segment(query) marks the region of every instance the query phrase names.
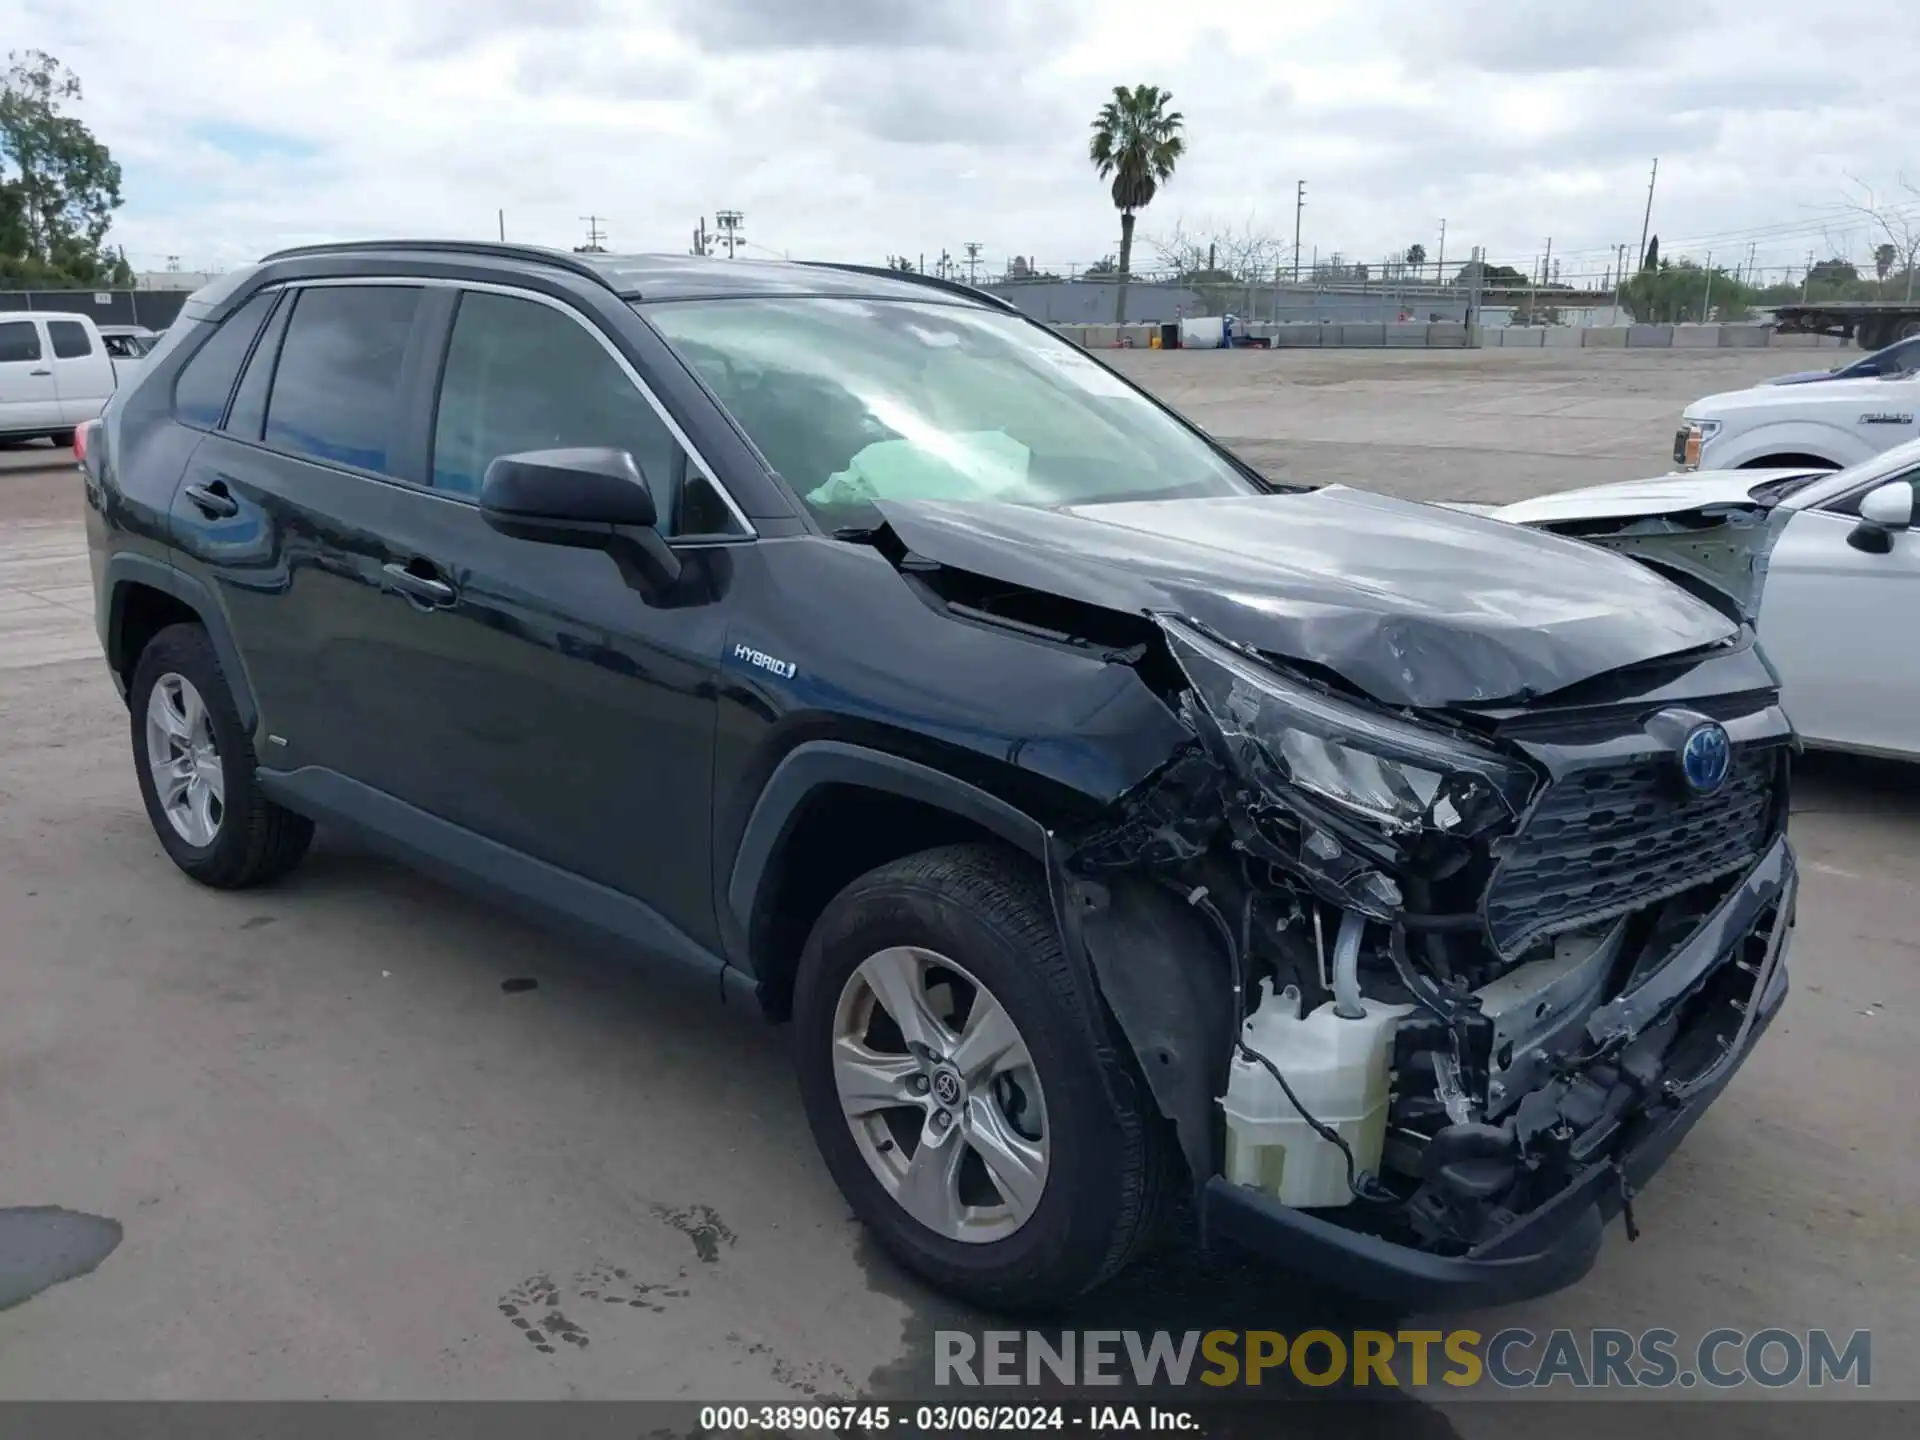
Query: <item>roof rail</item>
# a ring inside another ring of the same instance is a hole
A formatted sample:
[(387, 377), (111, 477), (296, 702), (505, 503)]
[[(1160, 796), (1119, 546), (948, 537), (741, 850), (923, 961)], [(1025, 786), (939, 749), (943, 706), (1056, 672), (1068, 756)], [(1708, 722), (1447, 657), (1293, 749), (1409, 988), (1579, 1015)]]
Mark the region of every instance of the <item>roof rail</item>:
[(871, 276), (889, 278), (903, 283), (916, 284), (963, 296), (1014, 313), (1021, 313), (1013, 303), (1000, 296), (967, 284), (915, 271), (898, 270), (886, 267), (826, 261), (802, 261), (798, 263), (817, 268), (825, 268)]
[(533, 262), (565, 270), (590, 280), (610, 290), (614, 288), (605, 274), (594, 266), (565, 252), (534, 246), (500, 242), (418, 239), (392, 239), (321, 243), (286, 248), (264, 256), (261, 263), (290, 258), (371, 251), (394, 251), (480, 255)]

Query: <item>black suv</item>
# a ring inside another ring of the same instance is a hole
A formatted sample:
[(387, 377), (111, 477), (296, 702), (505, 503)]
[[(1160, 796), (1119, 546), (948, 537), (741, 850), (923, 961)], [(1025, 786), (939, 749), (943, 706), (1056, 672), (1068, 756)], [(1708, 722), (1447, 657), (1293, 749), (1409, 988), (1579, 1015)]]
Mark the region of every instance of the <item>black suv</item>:
[(571, 255), (506, 246), (384, 241), (282, 252), (201, 292), (85, 438), (83, 466), (102, 645), (129, 706), (136, 775), (160, 841), (186, 874), (217, 888), (268, 883), (299, 862), (317, 820), (339, 825), (495, 899), (713, 975), (794, 1026), (799, 1082), (820, 1149), (854, 1209), (908, 1265), (955, 1291), (1008, 1308), (1057, 1302), (1117, 1272), (1183, 1198), (1208, 1242), (1238, 1241), (1299, 1270), (1415, 1305), (1537, 1294), (1585, 1271), (1603, 1230), (1737, 1068), (1783, 1000), (1796, 871), (1784, 834), (1791, 731), (1740, 606), (1678, 548), (1642, 556), (1346, 488), (1277, 485), (1083, 351), (990, 297), (954, 284), (856, 267)]

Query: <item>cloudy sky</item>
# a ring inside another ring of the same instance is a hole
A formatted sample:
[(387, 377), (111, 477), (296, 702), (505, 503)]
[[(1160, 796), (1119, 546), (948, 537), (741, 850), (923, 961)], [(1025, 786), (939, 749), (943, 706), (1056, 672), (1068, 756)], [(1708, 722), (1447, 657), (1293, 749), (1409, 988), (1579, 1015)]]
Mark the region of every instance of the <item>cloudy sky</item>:
[(1652, 224), (1666, 248), (1782, 266), (1841, 245), (1864, 253), (1870, 237), (1846, 209), (1852, 175), (1920, 215), (1920, 195), (1899, 190), (1901, 171), (1920, 184), (1920, 4), (1883, 4), (1856, 12), (1791, 0), (1184, 0), (203, 0), (0, 0), (0, 33), (9, 47), (49, 49), (82, 77), (85, 117), (124, 165), (126, 202), (115, 232), (137, 267), (230, 265), (282, 244), (383, 233), (491, 237), (502, 209), (509, 238), (570, 246), (599, 214), (615, 249), (685, 250), (693, 224), (721, 207), (744, 211), (751, 253), (866, 260), (981, 244), (989, 268), (1018, 252), (1059, 270), (1117, 249), (1116, 213), (1086, 163), (1086, 124), (1116, 82), (1169, 86), (1186, 117), (1190, 157), (1140, 222), (1143, 236), (1255, 229), (1291, 240), (1295, 179), (1308, 180), (1302, 248), (1372, 260), (1419, 240), (1433, 255), (1444, 216), (1450, 258), (1477, 244), (1525, 269), (1550, 237), (1569, 274), (1603, 269), (1616, 243), (1638, 241), (1651, 157), (1661, 157)]

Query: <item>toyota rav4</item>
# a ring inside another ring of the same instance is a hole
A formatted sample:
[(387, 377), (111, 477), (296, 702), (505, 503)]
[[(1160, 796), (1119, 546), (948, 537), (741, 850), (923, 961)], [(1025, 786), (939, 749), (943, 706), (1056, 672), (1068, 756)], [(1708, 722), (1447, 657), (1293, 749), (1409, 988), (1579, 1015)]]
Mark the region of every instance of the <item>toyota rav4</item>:
[(850, 267), (571, 255), (504, 246), (389, 241), (285, 251), (202, 290), (83, 440), (89, 535), (104, 655), (128, 703), (135, 776), (160, 842), (185, 874), (210, 887), (257, 886), (289, 872), (326, 821), (501, 902), (704, 973), (792, 1025), (800, 1091), (825, 1163), (857, 1214), (907, 1265), (956, 1292), (1009, 1309), (1063, 1300), (1126, 1266), (1183, 1196), (1206, 1244), (1234, 1242), (1325, 1280), (1420, 1306), (1537, 1294), (1583, 1274), (1616, 1214), (1729, 1080), (1783, 1001), (1797, 875), (1784, 832), (1792, 734), (1738, 594), (1596, 545), (1352, 489), (1275, 483), (1088, 354), (990, 297), (952, 283)]

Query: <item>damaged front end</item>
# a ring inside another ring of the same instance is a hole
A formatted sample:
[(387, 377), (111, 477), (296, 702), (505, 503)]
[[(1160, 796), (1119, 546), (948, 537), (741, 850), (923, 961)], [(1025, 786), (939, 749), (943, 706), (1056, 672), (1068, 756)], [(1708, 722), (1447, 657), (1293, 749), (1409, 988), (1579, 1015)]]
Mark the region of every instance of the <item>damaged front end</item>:
[(1070, 948), (1087, 961), (1190, 1165), (1207, 1227), (1325, 1279), (1415, 1306), (1506, 1300), (1567, 1284), (1591, 1263), (1605, 1218), (1632, 1207), (1633, 1192), (1720, 1089), (1785, 996), (1784, 952), (1798, 882), (1784, 833), (1790, 730), (1768, 687), (1697, 697), (1667, 669), (1638, 689), (1602, 686), (1571, 704), (1437, 712), (1388, 709), (1304, 668), (1237, 645), (1184, 618), (1158, 614), (1162, 692), (1193, 740), (1084, 833), (1054, 837), (1053, 880)]
[(1632, 558), (1663, 574), (1739, 622), (1757, 621), (1769, 555), (1790, 513), (1776, 508), (1774, 489), (1787, 494), (1810, 477), (1795, 475), (1769, 485), (1756, 485), (1748, 502), (1717, 502), (1651, 514), (1573, 518), (1534, 522), (1537, 528), (1581, 540)]

